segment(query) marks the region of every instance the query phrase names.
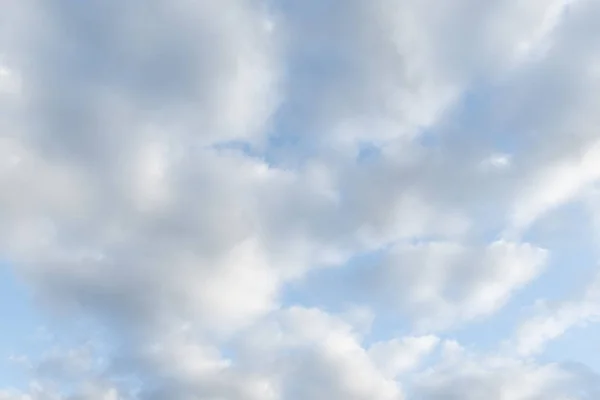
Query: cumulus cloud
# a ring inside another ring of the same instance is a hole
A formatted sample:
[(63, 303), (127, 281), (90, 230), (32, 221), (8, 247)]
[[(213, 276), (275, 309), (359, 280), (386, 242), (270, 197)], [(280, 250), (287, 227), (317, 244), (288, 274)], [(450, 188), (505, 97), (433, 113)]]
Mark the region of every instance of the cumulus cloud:
[[(0, 400), (221, 398), (234, 399), (465, 399), (482, 397), (531, 400), (572, 393), (565, 367), (518, 360), (491, 360), (481, 357), (435, 362), (436, 352), (452, 353), (452, 342), (440, 338), (443, 330), (468, 327), (473, 320), (491, 318), (545, 271), (553, 252), (527, 235), (531, 226), (557, 208), (580, 199), (600, 179), (598, 121), (600, 6), (594, 1), (455, 0), (451, 2), (385, 0), (333, 2), (313, 0), (283, 4), (266, 0), (99, 1), (7, 0), (0, 18), (0, 253), (38, 301), (38, 306), (67, 330), (75, 328), (68, 321), (85, 319), (104, 338), (105, 350), (54, 350), (30, 365), (32, 387), (0, 392)], [(552, 316), (535, 320), (518, 331), (519, 355), (529, 355), (573, 324), (595, 316), (594, 298), (563, 304)], [(398, 316), (407, 326), (381, 328), (385, 314)]]

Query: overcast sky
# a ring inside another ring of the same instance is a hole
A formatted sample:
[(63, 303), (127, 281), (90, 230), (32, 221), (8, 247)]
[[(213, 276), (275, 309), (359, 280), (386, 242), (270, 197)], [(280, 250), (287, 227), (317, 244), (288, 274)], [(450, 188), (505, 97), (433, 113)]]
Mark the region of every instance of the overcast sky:
[(600, 0), (0, 0), (0, 400), (596, 400), (600, 395), (600, 212)]

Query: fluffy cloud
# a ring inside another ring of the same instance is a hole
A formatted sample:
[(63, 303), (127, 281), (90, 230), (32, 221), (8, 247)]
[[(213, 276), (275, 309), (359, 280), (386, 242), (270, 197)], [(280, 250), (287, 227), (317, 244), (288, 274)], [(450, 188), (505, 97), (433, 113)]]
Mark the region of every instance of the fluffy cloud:
[[(108, 350), (95, 354), (50, 352), (31, 369), (33, 386), (20, 392), (0, 392), (0, 399), (150, 399), (177, 398), (278, 399), (432, 399), (477, 398), (522, 399), (553, 398), (568, 374), (562, 367), (519, 361), (462, 360), (460, 364), (417, 371), (439, 346), (438, 331), (490, 317), (544, 272), (550, 250), (525, 236), (532, 225), (558, 207), (581, 198), (598, 179), (598, 101), (600, 53), (597, 24), (600, 8), (595, 1), (456, 0), (448, 3), (390, 0), (331, 2), (312, 0), (282, 4), (265, 0), (105, 2), (7, 0), (0, 19), (0, 252), (49, 314), (89, 320), (104, 334)], [(517, 341), (520, 355), (530, 354), (576, 322), (596, 315), (588, 297), (580, 304), (566, 303), (552, 315), (522, 326)], [(396, 327), (373, 340), (370, 330), (388, 312), (406, 319), (409, 331), (429, 331), (430, 336), (398, 336)], [(286, 293), (299, 286), (307, 303), (291, 308)], [(352, 264), (367, 254), (365, 266)], [(351, 304), (351, 312), (334, 314)]]

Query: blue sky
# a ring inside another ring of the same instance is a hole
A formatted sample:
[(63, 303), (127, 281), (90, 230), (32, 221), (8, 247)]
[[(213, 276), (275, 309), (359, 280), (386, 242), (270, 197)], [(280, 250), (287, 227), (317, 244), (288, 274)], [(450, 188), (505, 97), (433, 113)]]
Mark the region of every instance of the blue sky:
[(2, 279), (1, 288), (2, 297), (1, 306), (1, 313), (7, 323), (2, 331), (2, 338), (0, 352), (2, 356), (2, 362), (0, 365), (0, 374), (3, 386), (11, 386), (17, 384), (21, 387), (23, 380), (23, 376), (17, 372), (14, 364), (10, 359), (11, 357), (27, 351), (30, 346), (38, 324), (41, 323), (32, 305), (24, 287), (15, 278), (12, 273), (7, 264), (3, 264), (1, 275)]
[(600, 27), (600, 3), (595, 0), (449, 0), (369, 0), (327, 1), (219, 0), (146, 1), (6, 0), (0, 15), (0, 313), (0, 400), (146, 400), (169, 399), (284, 400), (586, 400), (600, 397), (599, 357), (600, 271), (598, 263), (600, 232)]

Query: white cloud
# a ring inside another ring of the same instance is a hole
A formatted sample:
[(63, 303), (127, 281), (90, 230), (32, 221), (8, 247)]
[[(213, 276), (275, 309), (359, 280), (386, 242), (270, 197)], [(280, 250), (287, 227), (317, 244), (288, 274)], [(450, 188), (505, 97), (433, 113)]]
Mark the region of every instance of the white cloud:
[(486, 171), (492, 169), (501, 170), (509, 168), (511, 164), (511, 155), (506, 154), (497, 153), (499, 154), (494, 154), (482, 161), (481, 166), (485, 172)]
[[(401, 394), (395, 382), (381, 375), (370, 359), (368, 354), (354, 335), (351, 328), (340, 320), (333, 318), (318, 310), (294, 308), (284, 314), (282, 323), (284, 331), (284, 342), (290, 340), (293, 347), (299, 346), (300, 350), (293, 359), (281, 360), (278, 364), (283, 370), (287, 388), (283, 396), (290, 399), (317, 398), (337, 398), (360, 399), (376, 398), (385, 399), (402, 399)], [(299, 373), (304, 379), (297, 379)], [(289, 329), (289, 339), (285, 336)], [(303, 383), (311, 382), (310, 386)]]
[(521, 323), (518, 327), (513, 339), (509, 344), (519, 356), (528, 356), (542, 352), (547, 343), (562, 336), (566, 331), (578, 326), (583, 326), (597, 321), (600, 316), (600, 277), (596, 278), (584, 291), (580, 299), (566, 300), (552, 306), (544, 307), (535, 315)]
[(511, 218), (511, 226), (518, 231), (523, 229), (545, 213), (579, 196), (587, 186), (600, 178), (600, 143), (595, 143), (589, 149), (585, 149), (583, 154), (577, 159), (560, 162), (542, 169), (532, 177), (522, 195), (516, 198), (515, 204)]
[(396, 339), (384, 342), (378, 342), (372, 345), (369, 349), (369, 355), (382, 371), (388, 376), (395, 377), (400, 374), (409, 371), (418, 365), (421, 359), (433, 351), (439, 342), (439, 337), (431, 336), (413, 337), (407, 337), (400, 340)]
[(426, 400), (467, 400), (485, 398), (496, 400), (540, 400), (544, 399), (561, 400), (571, 399), (570, 395), (573, 391), (572, 382), (573, 376), (558, 365), (538, 365), (511, 359), (491, 358), (475, 358), (468, 356), (442, 364), (437, 368), (426, 372), (417, 378), (415, 384), (415, 398)]
[[(9, 68), (0, 64), (0, 96), (9, 95), (18, 95), (21, 91), (20, 79), (18, 75), (13, 71)], [(2, 98), (0, 101), (5, 101)]]

